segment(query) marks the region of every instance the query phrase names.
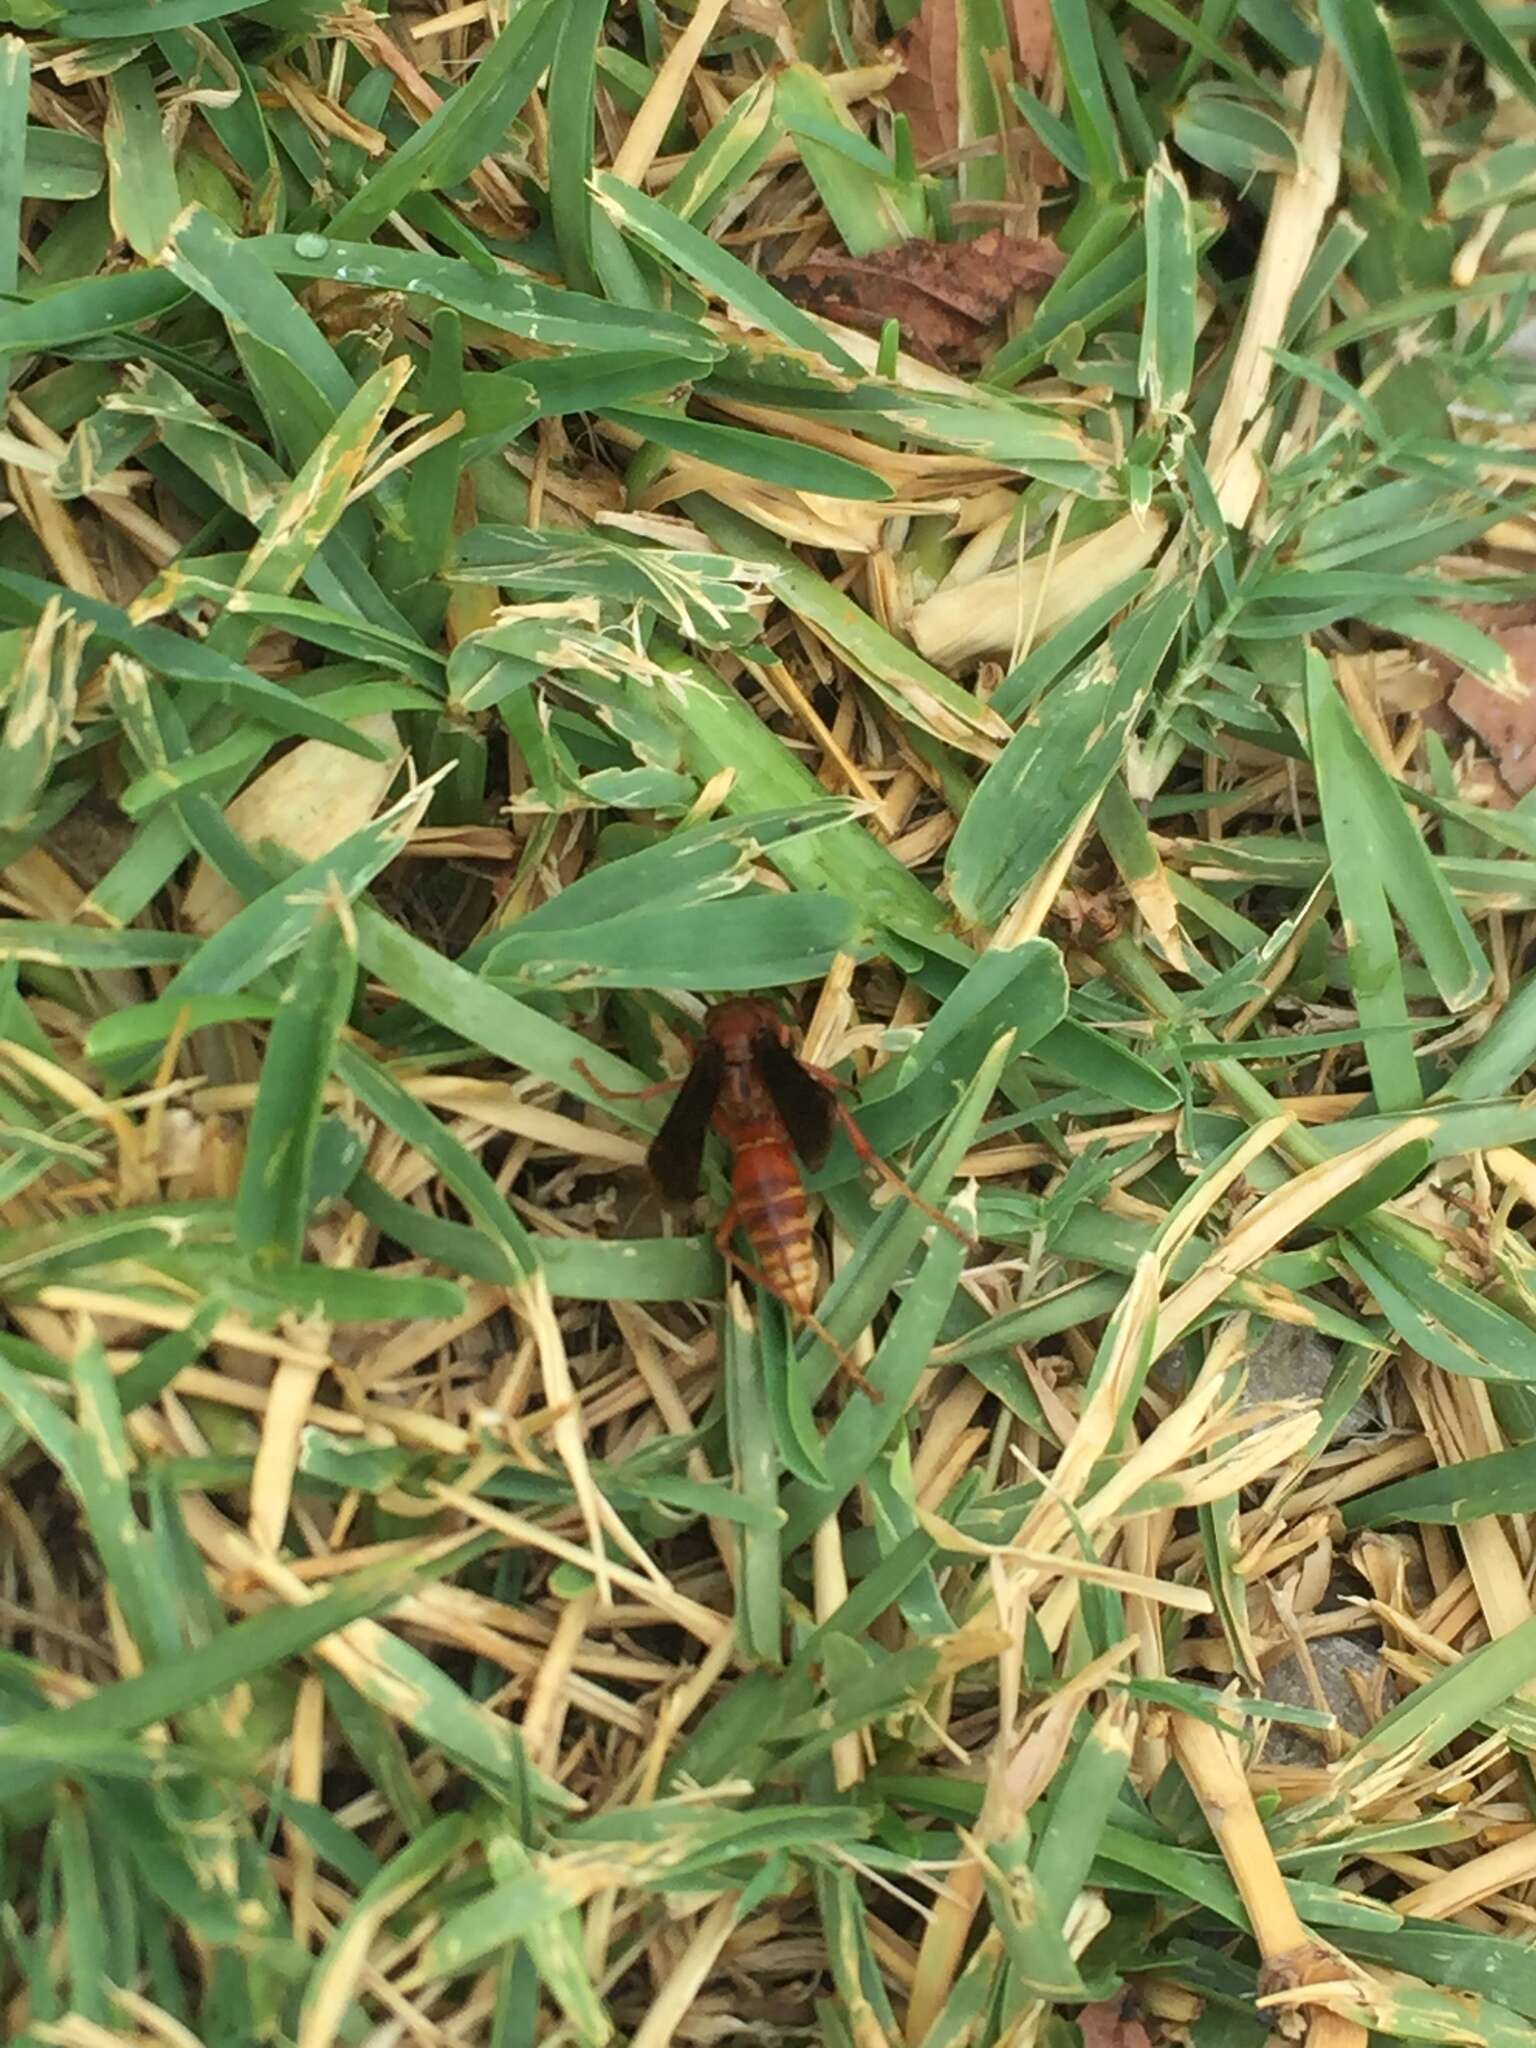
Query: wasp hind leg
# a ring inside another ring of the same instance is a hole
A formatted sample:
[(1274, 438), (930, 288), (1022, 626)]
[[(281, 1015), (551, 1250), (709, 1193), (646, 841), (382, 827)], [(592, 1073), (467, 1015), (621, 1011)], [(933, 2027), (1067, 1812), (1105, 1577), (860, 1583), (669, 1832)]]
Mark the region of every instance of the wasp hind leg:
[(872, 1146), (837, 1091), (846, 1090), (850, 1084), (823, 1069), (807, 1066), (804, 1071), (832, 1092), (832, 1108), (863, 1168), (878, 1175), (901, 1197), (967, 1247), (975, 1247), (976, 1240), (914, 1189)]

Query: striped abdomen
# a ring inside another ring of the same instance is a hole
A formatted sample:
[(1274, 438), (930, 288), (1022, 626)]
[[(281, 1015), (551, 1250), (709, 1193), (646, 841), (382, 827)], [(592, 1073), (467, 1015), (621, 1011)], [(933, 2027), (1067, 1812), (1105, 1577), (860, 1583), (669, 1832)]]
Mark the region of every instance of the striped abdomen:
[(807, 1316), (813, 1309), (818, 1275), (806, 1195), (797, 1166), (783, 1131), (771, 1130), (735, 1143), (731, 1188), (739, 1222), (771, 1291), (797, 1312)]

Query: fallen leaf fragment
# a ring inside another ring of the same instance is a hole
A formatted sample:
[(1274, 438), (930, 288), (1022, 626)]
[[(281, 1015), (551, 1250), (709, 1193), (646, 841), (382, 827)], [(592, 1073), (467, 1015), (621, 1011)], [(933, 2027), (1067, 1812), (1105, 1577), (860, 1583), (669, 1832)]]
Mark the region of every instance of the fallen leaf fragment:
[(914, 239), (858, 259), (844, 252), (814, 256), (781, 281), (787, 294), (811, 310), (858, 331), (878, 333), (887, 318), (899, 321), (905, 348), (937, 368), (951, 368), (956, 357), (970, 354), (1018, 293), (1048, 284), (1062, 269), (1065, 258), (1050, 241), (1015, 237), (993, 228), (970, 240), (948, 243)]
[[(1510, 628), (1536, 625), (1536, 603), (1528, 602), (1507, 603), (1471, 603), (1453, 607), (1456, 616), (1488, 633), (1502, 643), (1504, 632)], [(1448, 685), (1460, 674), (1458, 663), (1443, 651), (1424, 642), (1415, 642), (1419, 656), (1436, 670)]]
[(1124, 2011), (1131, 1994), (1126, 1986), (1112, 1998), (1084, 2006), (1077, 2016), (1077, 2024), (1082, 2037), (1083, 2048), (1152, 2048), (1151, 2038), (1140, 2019)]
[[(959, 42), (956, 0), (928, 0), (895, 41), (904, 69), (885, 92), (892, 113), (906, 115), (917, 163), (927, 165), (959, 147)], [(1050, 0), (1008, 0), (1006, 16), (1017, 58), (1019, 79), (1040, 79), (1050, 62), (1054, 38)], [(1065, 181), (1059, 165), (1037, 141), (1031, 141), (1028, 153), (1029, 172), (1040, 182), (1053, 185)]]
[(1502, 779), (1513, 795), (1520, 798), (1536, 786), (1536, 624), (1508, 625), (1490, 632), (1514, 664), (1522, 689), (1519, 696), (1504, 693), (1468, 669), (1461, 672), (1448, 700), (1453, 713), (1491, 750)]
[(885, 94), (892, 112), (907, 116), (914, 154), (920, 165), (927, 163), (958, 147), (958, 57), (957, 0), (928, 0), (897, 42), (905, 68)]
[(1008, 17), (1020, 71), (1036, 77), (1043, 74), (1049, 62), (1053, 43), (1053, 26), (1050, 0), (1009, 0)]

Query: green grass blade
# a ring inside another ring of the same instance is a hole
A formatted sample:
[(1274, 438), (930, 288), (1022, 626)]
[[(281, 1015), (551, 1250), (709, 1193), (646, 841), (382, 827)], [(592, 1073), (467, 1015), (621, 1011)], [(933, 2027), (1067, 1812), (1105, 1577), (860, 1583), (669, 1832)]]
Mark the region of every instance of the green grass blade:
[(563, 10), (558, 0), (530, 0), (516, 15), (458, 91), (448, 97), (330, 218), (329, 232), (346, 240), (365, 241), (415, 192), (435, 185), (459, 183), (480, 160), (497, 150), (553, 55)]
[(249, 1128), (235, 1215), (236, 1242), (260, 1264), (296, 1260), (301, 1256), (309, 1223), (315, 1146), (319, 1131), (325, 1085), (339, 1032), (351, 1007), (356, 977), (355, 947), (344, 905), (324, 903), (299, 954), (272, 1031)]
[(13, 295), (17, 288), (22, 203), (26, 193), (26, 167), (28, 155), (27, 112), (31, 70), (28, 48), (17, 36), (0, 37), (0, 252), (0, 291)]
[(978, 922), (993, 922), (1028, 879), (1045, 868), (1083, 810), (1099, 798), (1190, 602), (1190, 592), (1174, 586), (1118, 627), (1101, 653), (1089, 658), (1078, 674), (1063, 680), (1013, 739), (983, 779), (957, 830), (947, 861), (951, 889), (962, 914)]
[(1145, 187), (1147, 250), (1147, 304), (1142, 331), (1139, 379), (1148, 407), (1154, 414), (1182, 412), (1193, 380), (1197, 316), (1195, 232), (1187, 190), (1164, 156), (1146, 172)]
[(149, 66), (135, 62), (112, 74), (107, 82), (108, 114), (103, 136), (113, 223), (118, 233), (148, 262), (156, 261), (182, 208), (174, 161), (167, 142)]
[(1404, 1108), (1421, 1098), (1408, 1041), (1384, 1028), (1407, 1021), (1396, 965), (1396, 947), (1386, 909), (1389, 900), (1418, 946), (1443, 1002), (1454, 1011), (1471, 1006), (1487, 987), (1490, 970), (1460, 906), (1387, 777), (1343, 707), (1321, 657), (1312, 656), (1307, 671), (1307, 706), (1327, 839), (1342, 913), (1351, 936), (1351, 969), (1381, 1107)]

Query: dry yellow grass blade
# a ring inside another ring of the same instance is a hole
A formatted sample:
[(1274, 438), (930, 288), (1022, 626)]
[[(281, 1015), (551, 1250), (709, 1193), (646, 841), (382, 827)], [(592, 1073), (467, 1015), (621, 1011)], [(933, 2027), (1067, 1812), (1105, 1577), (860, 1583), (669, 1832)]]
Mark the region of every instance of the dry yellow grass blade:
[(330, 1945), (318, 1994), (307, 2004), (297, 2037), (297, 2048), (334, 2048), (349, 2017), (373, 1949), (381, 1931), (427, 1881), (432, 1872), (416, 1878), (404, 1876), (399, 1883), (379, 1893), (367, 1907), (353, 1910), (341, 1935)]
[[(190, 1302), (184, 1308), (101, 1289), (60, 1286), (41, 1287), (36, 1298), (43, 1308), (63, 1314), (82, 1313), (105, 1321), (110, 1326), (147, 1327), (167, 1331), (185, 1330), (195, 1317), (197, 1304)], [(279, 1334), (258, 1329), (237, 1316), (219, 1317), (210, 1330), (211, 1341), (238, 1351), (304, 1365), (312, 1355), (308, 1347)]]
[(1339, 185), (1341, 136), (1347, 97), (1347, 79), (1342, 59), (1333, 45), (1325, 45), (1312, 78), (1296, 171), (1278, 180), (1232, 366), (1211, 431), (1207, 464), (1224, 510), (1228, 489), (1248, 495), (1241, 464), (1234, 462), (1244, 431), (1261, 409), (1273, 377), (1272, 351), (1282, 338), (1287, 312), (1335, 199)]
[(1281, 2034), (1294, 2039), (1305, 2033), (1313, 2048), (1365, 2048), (1366, 2029), (1338, 2014), (1309, 2014), (1305, 2007), (1338, 1988), (1350, 1993), (1361, 1975), (1338, 1952), (1309, 1932), (1294, 1908), (1230, 1736), (1204, 1722), (1181, 1714), (1173, 1716), (1172, 1737), (1175, 1754), (1193, 1789), (1246, 1908), (1262, 1958), (1261, 1995), (1265, 2003), (1295, 1995), (1278, 2015)]
[[(139, 1128), (119, 1105), (102, 1096), (61, 1065), (37, 1053), (33, 1048), (9, 1041), (0, 1041), (0, 1063), (38, 1082), (82, 1116), (110, 1133), (117, 1142), (119, 1195), (126, 1202), (136, 1199), (143, 1189), (147, 1172)], [(4, 1266), (0, 1263), (0, 1278), (4, 1278)]]
[(1148, 1254), (1139, 1261), (1119, 1313), (1113, 1346), (1105, 1361), (1094, 1392), (1086, 1403), (1038, 1504), (1025, 1519), (1014, 1540), (1023, 1550), (1053, 1554), (1072, 1535), (1070, 1510), (1080, 1501), (1093, 1470), (1113, 1442), (1129, 1390), (1138, 1374), (1156, 1316), (1158, 1276), (1156, 1261)]
[(1017, 1544), (990, 1544), (968, 1536), (940, 1516), (919, 1507), (918, 1518), (921, 1526), (931, 1534), (941, 1549), (977, 1557), (1014, 1561), (1041, 1576), (1059, 1576), (1116, 1590), (1152, 1603), (1175, 1607), (1191, 1613), (1210, 1613), (1215, 1609), (1210, 1595), (1201, 1589), (1125, 1570), (1091, 1559), (1067, 1557), (1059, 1553), (1035, 1552)]
[(640, 184), (651, 166), (694, 71), (727, 4), (727, 0), (700, 0), (686, 28), (677, 38), (656, 73), (653, 83), (613, 161), (613, 174), (631, 184)]
[(914, 643), (927, 659), (947, 670), (984, 655), (1006, 653), (1015, 647), (1022, 622), (1033, 621), (1032, 639), (1046, 637), (1155, 558), (1169, 533), (1169, 521), (1160, 511), (1126, 516), (1100, 531), (1045, 554), (938, 591), (914, 608), (909, 623)]
[(1158, 1354), (1173, 1344), (1221, 1297), (1232, 1280), (1270, 1252), (1305, 1221), (1356, 1184), (1377, 1165), (1407, 1146), (1432, 1135), (1439, 1125), (1433, 1116), (1407, 1118), (1396, 1128), (1301, 1173), (1283, 1187), (1260, 1199), (1214, 1250), (1198, 1272), (1171, 1295), (1160, 1312), (1155, 1342)]
[(1094, 807), (1085, 807), (1063, 838), (1062, 845), (1053, 859), (1007, 909), (999, 921), (991, 942), (991, 948), (1006, 950), (1040, 935), (1056, 904), (1058, 895), (1092, 825)]
[(1206, 1218), (1218, 1208), (1224, 1196), (1245, 1174), (1254, 1161), (1276, 1145), (1293, 1126), (1295, 1118), (1289, 1112), (1260, 1121), (1248, 1132), (1220, 1167), (1209, 1172), (1158, 1237), (1158, 1252), (1165, 1274), (1172, 1266), (1184, 1246), (1195, 1235)]
[(1531, 1830), (1466, 1861), (1453, 1870), (1409, 1892), (1401, 1903), (1401, 1910), (1417, 1919), (1448, 1920), (1462, 1915), (1470, 1907), (1529, 1883), (1536, 1874), (1536, 1830)]
[(505, 1511), (453, 1487), (438, 1485), (432, 1489), (437, 1498), (465, 1514), (473, 1522), (506, 1535), (513, 1540), (577, 1566), (600, 1581), (606, 1578), (611, 1587), (617, 1586), (636, 1596), (642, 1607), (673, 1621), (710, 1647), (733, 1633), (729, 1619), (676, 1592), (671, 1585), (621, 1565), (603, 1561), (593, 1553), (520, 1516)]
[[(1131, 1645), (1123, 1643), (1089, 1663), (1065, 1683), (1057, 1695), (1033, 1712), (1016, 1740), (1004, 1729), (989, 1753), (985, 1797), (978, 1822), (970, 1834), (968, 1856), (952, 1872), (925, 1931), (917, 1959), (904, 2032), (912, 2048), (922, 2042), (944, 2006), (960, 1966), (965, 1944), (983, 1894), (984, 1869), (990, 1844), (1011, 1840), (1063, 1761), (1077, 1720), (1089, 1698), (1112, 1678), (1129, 1653)], [(1113, 1719), (1107, 1726), (1112, 1740), (1118, 1723)]]
[[(228, 823), (247, 844), (256, 848), (269, 840), (302, 862), (318, 859), (376, 816), (399, 774), (405, 756), (392, 715), (375, 712), (349, 722), (352, 730), (384, 750), (382, 759), (364, 759), (319, 740), (303, 740), (248, 785), (226, 808)], [(210, 934), (221, 928), (243, 905), (243, 900), (210, 862), (200, 859), (183, 901), (183, 916), (192, 930)]]
[(734, 1927), (739, 1904), (733, 1896), (720, 1898), (697, 1922), (681, 1955), (672, 1960), (659, 1992), (631, 2039), (633, 2048), (670, 2048)]
[(309, 1321), (291, 1327), (295, 1340), (311, 1354), (304, 1360), (289, 1358), (279, 1364), (273, 1377), (263, 1419), (262, 1434), (252, 1469), (249, 1533), (258, 1546), (274, 1555), (280, 1551), (289, 1513), (303, 1434), (310, 1421), (311, 1406), (321, 1378), (329, 1367), (329, 1326)]

